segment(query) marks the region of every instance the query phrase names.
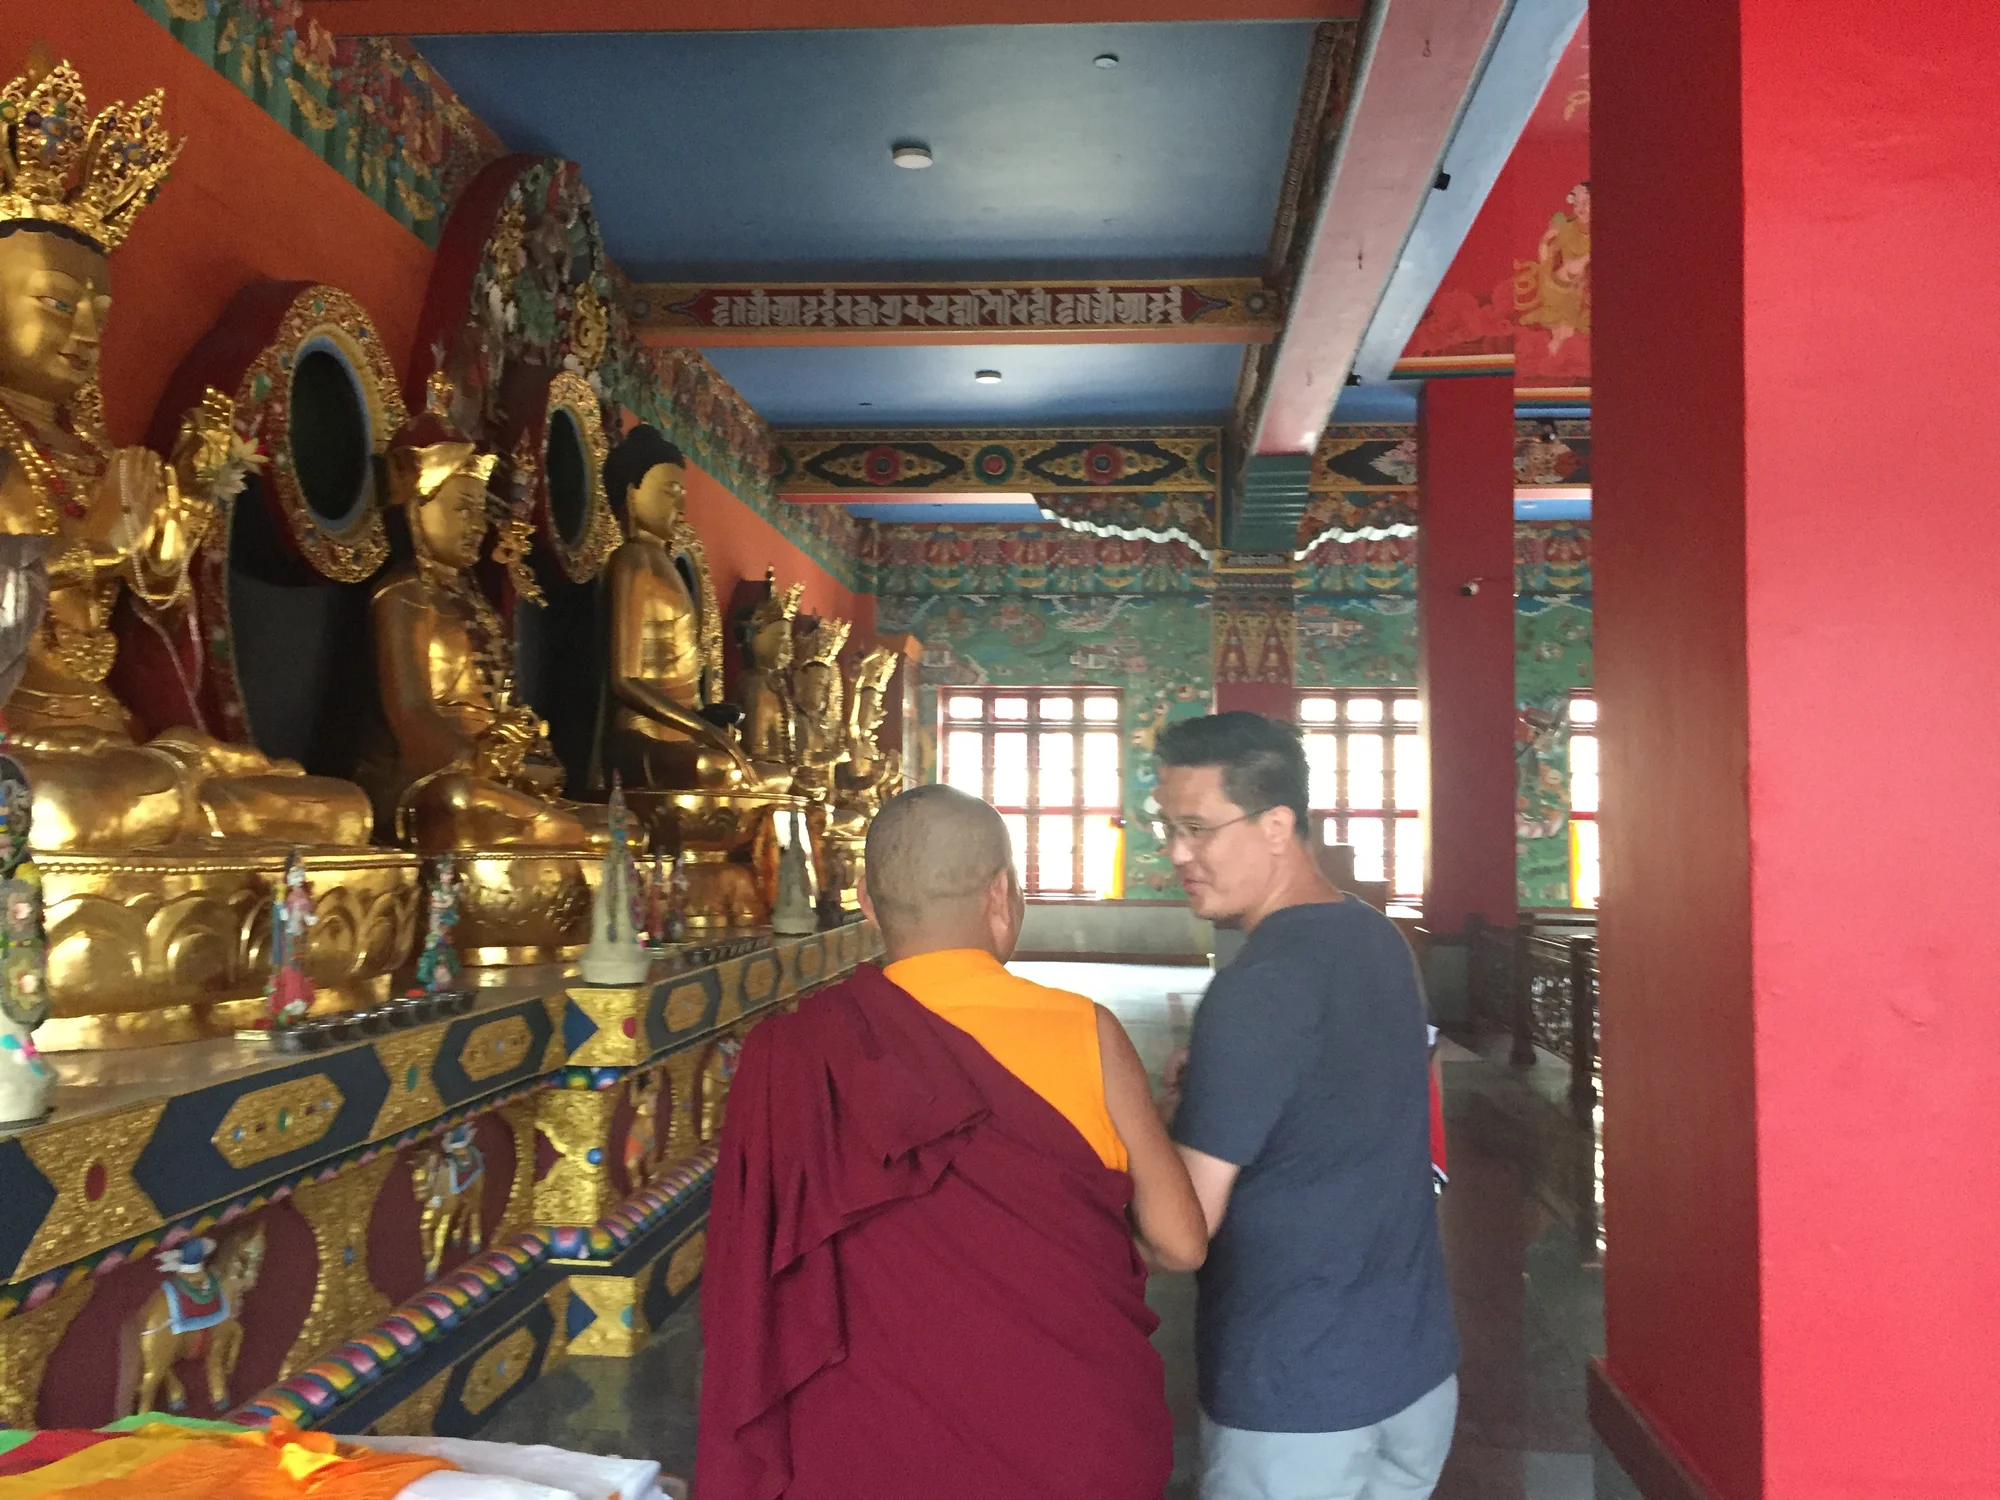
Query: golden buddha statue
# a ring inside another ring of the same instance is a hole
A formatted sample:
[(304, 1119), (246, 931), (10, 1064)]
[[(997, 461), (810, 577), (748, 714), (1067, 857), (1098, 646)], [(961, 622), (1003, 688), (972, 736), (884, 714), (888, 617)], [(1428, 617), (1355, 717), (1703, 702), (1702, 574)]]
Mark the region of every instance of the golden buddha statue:
[(886, 692), (899, 660), (897, 653), (886, 647), (877, 647), (867, 653), (857, 667), (847, 734), (847, 760), (836, 769), (836, 826), (861, 833), (882, 802), (902, 789), (903, 771), (901, 754), (881, 748), (878, 735), (887, 713)]
[(685, 463), (680, 450), (649, 425), (629, 432), (606, 461), (605, 482), (613, 510), (625, 512), (628, 538), (613, 552), (608, 565), (611, 712), (604, 761), (631, 789), (732, 791), (755, 786), (759, 778), (734, 735), (734, 706), (720, 705), (721, 631), (701, 545), (685, 518)]
[(790, 675), (790, 690), (796, 718), (795, 745), (797, 768), (793, 789), (822, 801), (831, 793), (834, 766), (849, 757), (844, 716), (844, 684), (837, 658), (852, 630), (851, 622), (820, 618), (798, 633), (794, 646), (795, 663)]
[(795, 583), (780, 592), (767, 571), (767, 596), (742, 616), (739, 635), (743, 664), (736, 697), (742, 708), (744, 743), (760, 787), (782, 793), (791, 788), (797, 768), (796, 726), (789, 677), (793, 656), (793, 625), (803, 591), (803, 583)]
[(361, 789), (183, 727), (151, 737), (106, 685), (118, 652), (111, 616), (127, 592), (143, 617), (189, 604), (189, 567), (199, 546), (227, 543), (216, 523), (257, 455), (236, 435), (231, 402), (211, 390), (183, 422), (170, 456), (110, 443), (103, 428), (96, 369), (109, 306), (107, 265), (180, 149), (159, 125), (160, 94), (91, 117), (75, 70), (36, 64), (0, 95), (0, 396), (0, 687), (13, 754), (35, 787), (33, 840), (46, 898), (51, 1014), (37, 1041), (54, 1050), (214, 1034), (262, 1013), (272, 889), (283, 889), (285, 862), (301, 844), (317, 898), (307, 967), (330, 1007), (378, 995), (413, 939), (418, 867), (412, 855), (367, 847), (372, 815)]
[(497, 461), (448, 427), (449, 387), (434, 375), (429, 410), (398, 438), (388, 455), (390, 497), (406, 514), (414, 560), (392, 572), (374, 592), (371, 609), (382, 710), (395, 747), (392, 764), (377, 766), (373, 777), (382, 824), (397, 842), (426, 853), (526, 848), (583, 850), (606, 845), (605, 810), (566, 802), (558, 795), (565, 776), (549, 748), (544, 723), (515, 699), (510, 636), (471, 572), (490, 531), (487, 482)]
[[(11, 81), (0, 95), (11, 116), (0, 196), (0, 535), (48, 538), (35, 562), (20, 541), (6, 555), (21, 598), (47, 593), (5, 710), (14, 752), (37, 790), (34, 848), (46, 851), (145, 850), (192, 838), (365, 845), (371, 817), (360, 789), (185, 728), (170, 730), (142, 745), (143, 729), (105, 686), (117, 650), (109, 619), (124, 590), (155, 610), (186, 598), (189, 564), (251, 457), (234, 432), (230, 402), (214, 391), (186, 418), (169, 461), (142, 447), (115, 448), (104, 434), (95, 374), (110, 298), (107, 262), (179, 150), (157, 123), (158, 93), (131, 110), (113, 108), (91, 122), (87, 137), (73, 125), (88, 118), (77, 74), (66, 64)], [(34, 121), (70, 122), (71, 133), (44, 135)]]

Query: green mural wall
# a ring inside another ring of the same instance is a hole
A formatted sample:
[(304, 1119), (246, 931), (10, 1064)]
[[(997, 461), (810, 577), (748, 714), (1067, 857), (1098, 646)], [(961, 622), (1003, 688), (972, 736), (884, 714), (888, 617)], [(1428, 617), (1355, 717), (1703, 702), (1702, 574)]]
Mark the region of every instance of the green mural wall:
[(1170, 867), (1146, 828), (1155, 778), (1151, 754), (1155, 736), (1167, 722), (1208, 712), (1212, 691), (1209, 601), (1203, 597), (1103, 594), (1019, 596), (881, 596), (877, 602), (877, 631), (912, 633), (924, 646), (919, 705), (923, 781), (935, 780), (939, 688), (954, 685), (1103, 687), (1121, 692), (1125, 754), (1123, 799), (1127, 833), (1125, 879), (1127, 896), (1178, 895)]
[[(914, 633), (924, 647), (920, 697), (921, 776), (936, 779), (937, 691), (950, 685), (1097, 686), (1120, 690), (1124, 701), (1126, 892), (1135, 897), (1179, 894), (1170, 868), (1146, 829), (1155, 779), (1149, 752), (1164, 723), (1208, 712), (1215, 687), (1211, 603), (1183, 548), (1052, 534), (1048, 528), (884, 527), (878, 545), (878, 631)], [(1516, 624), (1519, 897), (1524, 905), (1566, 905), (1569, 889), (1566, 694), (1592, 685), (1589, 528), (1572, 523), (1524, 523), (1519, 530)], [(1380, 550), (1372, 558), (1317, 556), (1302, 568), (1301, 585), (1323, 580), (1359, 588), (1295, 595), (1295, 681), (1300, 688), (1415, 687), (1417, 663), (1417, 618), (1412, 575)]]

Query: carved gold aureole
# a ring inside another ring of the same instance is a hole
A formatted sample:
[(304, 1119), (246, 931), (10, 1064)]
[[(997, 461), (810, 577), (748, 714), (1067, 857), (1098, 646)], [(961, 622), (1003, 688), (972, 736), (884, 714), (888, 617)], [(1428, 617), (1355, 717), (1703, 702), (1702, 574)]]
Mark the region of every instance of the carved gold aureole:
[[(541, 472), (544, 491), (545, 531), (560, 568), (573, 583), (595, 579), (624, 537), (605, 497), (603, 475), (609, 448), (599, 399), (585, 378), (566, 369), (552, 379), (545, 413)], [(568, 506), (574, 510), (566, 527), (558, 490), (568, 490)]]
[[(295, 383), (309, 370), (322, 379), (344, 379), (363, 414), (373, 454), (380, 456), (407, 418), (396, 372), (365, 310), (347, 292), (319, 284), (301, 291), (282, 317), (276, 338), (260, 352), (239, 382), (234, 405), (252, 424), (271, 457), (262, 477), (278, 501), (292, 539), (302, 555), (319, 573), (338, 582), (359, 583), (374, 575), (389, 556), (381, 502), (371, 473), (365, 477), (346, 514), (329, 516), (309, 502), (301, 486), (292, 415)], [(217, 527), (204, 546), (227, 549), (227, 527)]]

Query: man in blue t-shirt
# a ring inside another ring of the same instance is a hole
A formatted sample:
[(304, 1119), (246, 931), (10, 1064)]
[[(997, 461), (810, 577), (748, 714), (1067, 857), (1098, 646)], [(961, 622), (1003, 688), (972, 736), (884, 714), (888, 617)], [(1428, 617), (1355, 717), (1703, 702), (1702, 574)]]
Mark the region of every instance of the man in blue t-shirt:
[(1195, 1018), (1186, 1067), (1169, 1084), (1174, 1134), (1214, 1237), (1198, 1282), (1197, 1355), (1203, 1422), (1203, 1500), (1425, 1500), (1448, 1454), (1456, 1416), (1458, 1350), (1431, 1191), (1428, 1040), (1424, 1000), (1410, 948), (1388, 918), (1329, 884), (1307, 840), (1307, 763), (1294, 728), (1240, 711), (1174, 723), (1158, 737), (1160, 836), (1196, 916), (1235, 920), (1248, 935), (1240, 955), (1213, 980)]

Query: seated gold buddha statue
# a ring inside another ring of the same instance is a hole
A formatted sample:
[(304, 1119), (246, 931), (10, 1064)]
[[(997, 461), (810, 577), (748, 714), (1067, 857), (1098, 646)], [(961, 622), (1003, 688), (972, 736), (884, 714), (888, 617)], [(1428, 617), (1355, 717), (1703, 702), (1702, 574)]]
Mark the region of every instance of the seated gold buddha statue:
[[(731, 726), (737, 717), (735, 707), (710, 701), (720, 695), (720, 627), (711, 590), (705, 589), (705, 554), (685, 518), (685, 464), (680, 450), (651, 426), (639, 426), (626, 435), (605, 462), (605, 486), (614, 511), (624, 512), (628, 538), (612, 553), (607, 570), (611, 712), (605, 747), (606, 768), (619, 774), (629, 789), (738, 792), (759, 781)], [(679, 559), (685, 558), (694, 579), (684, 576)]]
[(784, 793), (792, 788), (797, 768), (796, 724), (789, 677), (793, 658), (793, 627), (804, 585), (796, 582), (780, 592), (767, 571), (767, 596), (739, 618), (739, 640), (743, 665), (737, 688), (737, 700), (742, 709), (744, 744), (761, 789)]
[(369, 775), (387, 833), (418, 851), (542, 849), (577, 850), (605, 846), (605, 809), (565, 802), (558, 794), (565, 776), (548, 747), (545, 724), (514, 697), (511, 640), (472, 574), (490, 530), (487, 483), (497, 460), (451, 430), (442, 414), (449, 405), (449, 390), (434, 376), (429, 410), (400, 435), (387, 456), (390, 497), (406, 515), (414, 558), (380, 583), (370, 604), (381, 704), (395, 751)]
[[(189, 838), (365, 845), (372, 817), (361, 789), (185, 728), (145, 740), (143, 729), (105, 685), (117, 652), (110, 617), (124, 590), (156, 610), (186, 599), (190, 561), (217, 516), (217, 502), (240, 485), (247, 452), (235, 436), (230, 402), (215, 391), (189, 415), (169, 461), (142, 447), (114, 448), (103, 432), (95, 376), (109, 307), (108, 259), (179, 149), (157, 125), (158, 99), (98, 118), (86, 146), (74, 123), (88, 119), (77, 75), (65, 64), (9, 82), (0, 98), (24, 124), (9, 129), (7, 173), (0, 180), (0, 529), (9, 598), (47, 600), (38, 620), (19, 618), (27, 647), (4, 711), (14, 753), (36, 788), (35, 849), (70, 851), (148, 850)], [(70, 119), (73, 135), (43, 150), (28, 121)]]

